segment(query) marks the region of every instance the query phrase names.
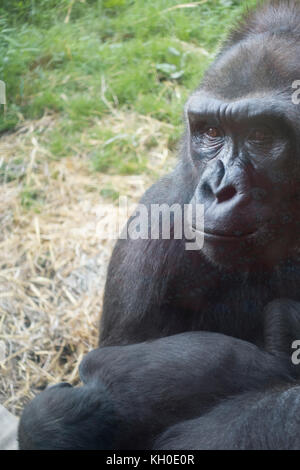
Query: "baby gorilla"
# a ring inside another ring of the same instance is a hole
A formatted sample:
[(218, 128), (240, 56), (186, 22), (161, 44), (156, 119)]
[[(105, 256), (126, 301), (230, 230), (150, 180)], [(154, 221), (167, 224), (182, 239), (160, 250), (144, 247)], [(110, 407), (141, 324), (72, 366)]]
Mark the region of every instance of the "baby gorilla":
[[(184, 448), (211, 448), (217, 448), (230, 447), (230, 428), (237, 418), (231, 415), (230, 400), (234, 400), (236, 395), (245, 393), (240, 397), (236, 397), (241, 403), (240, 411), (247, 408), (249, 414), (257, 400), (264, 396), (264, 391), (274, 389), (274, 394), (268, 394), (268, 406), (273, 398), (279, 400), (282, 387), (295, 390), (288, 398), (290, 402), (296, 395), (295, 381), (296, 371), (288, 354), (287, 330), (299, 331), (299, 323), (295, 314), (297, 303), (289, 301), (275, 301), (265, 309), (265, 338), (270, 352), (244, 341), (216, 333), (204, 332), (190, 332), (133, 345), (105, 347), (92, 351), (85, 357), (80, 367), (80, 377), (85, 386), (75, 387), (63, 383), (48, 389), (37, 396), (24, 410), (19, 427), (19, 443), (21, 449), (119, 449)], [(257, 407), (253, 421), (253, 434), (256, 435), (254, 427), (261, 412)], [(235, 427), (235, 438), (240, 435)], [(198, 432), (203, 427), (203, 433)]]

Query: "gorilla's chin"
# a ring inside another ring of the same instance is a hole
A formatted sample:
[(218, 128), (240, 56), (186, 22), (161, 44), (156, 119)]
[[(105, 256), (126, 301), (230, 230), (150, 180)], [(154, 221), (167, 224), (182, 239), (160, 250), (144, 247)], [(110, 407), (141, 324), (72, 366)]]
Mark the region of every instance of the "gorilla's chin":
[[(217, 266), (236, 271), (256, 271), (258, 272), (271, 270), (275, 268), (283, 261), (289, 257), (296, 247), (295, 232), (289, 236), (286, 233), (281, 239), (277, 232), (276, 236), (266, 229), (261, 229), (251, 234), (239, 237), (229, 235), (227, 236), (221, 236), (209, 233), (204, 233), (204, 245), (202, 251), (205, 257)], [(285, 242), (289, 239), (289, 243)]]

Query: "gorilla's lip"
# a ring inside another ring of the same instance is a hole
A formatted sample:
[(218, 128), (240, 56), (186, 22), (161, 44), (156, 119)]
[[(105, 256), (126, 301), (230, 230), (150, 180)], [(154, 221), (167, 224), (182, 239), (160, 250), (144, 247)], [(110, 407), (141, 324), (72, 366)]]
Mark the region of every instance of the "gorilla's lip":
[(225, 232), (211, 231), (207, 230), (207, 229), (203, 231), (199, 230), (194, 227), (193, 226), (193, 230), (197, 232), (203, 236), (207, 239), (218, 240), (234, 241), (243, 240), (249, 238), (255, 235), (257, 231), (253, 230), (248, 232), (240, 232), (239, 234), (239, 231), (231, 232), (223, 233)]

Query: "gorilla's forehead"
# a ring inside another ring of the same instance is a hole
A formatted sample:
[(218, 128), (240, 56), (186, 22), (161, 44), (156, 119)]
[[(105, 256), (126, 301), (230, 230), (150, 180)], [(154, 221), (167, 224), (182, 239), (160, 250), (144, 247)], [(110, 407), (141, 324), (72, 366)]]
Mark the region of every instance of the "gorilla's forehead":
[(209, 93), (204, 89), (200, 89), (191, 96), (187, 102), (186, 109), (189, 113), (208, 115), (213, 114), (226, 114), (235, 115), (238, 117), (242, 116), (255, 117), (262, 113), (265, 115), (271, 114), (281, 116), (285, 115), (289, 103), (284, 99), (280, 99), (278, 96), (271, 93), (263, 92), (253, 94), (249, 94), (235, 99), (222, 98), (215, 94)]
[(270, 91), (284, 93), (292, 95), (293, 90), (292, 87), (293, 80), (300, 80), (300, 65), (299, 61), (300, 51), (300, 42), (292, 42), (286, 39), (273, 36), (269, 34), (261, 34), (249, 38), (222, 51), (206, 74), (203, 81), (201, 88), (221, 98), (231, 100), (254, 94), (257, 96)]
[(243, 97), (234, 99), (223, 98), (204, 89), (199, 89), (189, 99), (186, 104), (185, 110), (190, 119), (194, 119), (214, 122), (215, 121), (219, 122), (224, 121), (240, 123), (244, 121), (248, 123), (250, 119), (254, 121), (268, 119), (269, 123), (274, 122), (285, 124), (293, 128), (297, 128), (300, 116), (300, 106), (292, 103), (291, 96), (282, 95), (273, 91), (260, 91), (254, 93), (250, 93)]

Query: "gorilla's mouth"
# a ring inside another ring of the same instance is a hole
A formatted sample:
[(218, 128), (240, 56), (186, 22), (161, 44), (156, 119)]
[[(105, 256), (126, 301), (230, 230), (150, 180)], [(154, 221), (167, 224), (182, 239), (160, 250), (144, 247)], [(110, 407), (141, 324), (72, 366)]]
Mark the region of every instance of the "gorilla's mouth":
[(204, 231), (201, 231), (194, 227), (193, 226), (193, 230), (204, 236), (205, 239), (218, 240), (234, 241), (243, 240), (254, 236), (257, 232), (257, 230), (253, 230), (248, 232), (242, 232), (237, 230), (235, 231), (227, 232), (223, 232), (215, 230), (214, 231), (205, 229)]

